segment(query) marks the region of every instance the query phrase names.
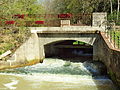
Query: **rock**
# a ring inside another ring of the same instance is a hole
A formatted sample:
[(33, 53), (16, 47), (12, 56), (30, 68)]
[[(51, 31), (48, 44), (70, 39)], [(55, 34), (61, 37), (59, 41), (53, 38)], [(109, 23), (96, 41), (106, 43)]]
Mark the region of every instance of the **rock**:
[(70, 61), (66, 61), (64, 65), (62, 66), (66, 66), (64, 67), (69, 66), (71, 65), (71, 62)]

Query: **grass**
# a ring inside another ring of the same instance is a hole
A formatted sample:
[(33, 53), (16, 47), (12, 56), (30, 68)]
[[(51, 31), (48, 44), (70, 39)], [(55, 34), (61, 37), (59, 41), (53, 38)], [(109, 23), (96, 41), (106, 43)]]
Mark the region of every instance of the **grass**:
[(25, 41), (30, 35), (30, 33), (28, 29), (26, 28), (22, 28), (8, 27), (7, 28), (3, 27), (5, 28), (0, 28), (0, 55), (9, 50), (14, 51), (24, 42), (25, 42)]

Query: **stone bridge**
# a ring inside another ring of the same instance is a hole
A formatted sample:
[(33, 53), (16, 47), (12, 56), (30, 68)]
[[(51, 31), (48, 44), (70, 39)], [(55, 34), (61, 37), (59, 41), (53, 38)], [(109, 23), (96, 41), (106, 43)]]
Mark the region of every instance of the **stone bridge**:
[(49, 27), (35, 28), (31, 28), (31, 32), (35, 37), (36, 35), (36, 37), (38, 41), (37, 44), (38, 42), (39, 54), (39, 59), (41, 59), (45, 58), (45, 52), (48, 55), (58, 55), (58, 51), (59, 50), (55, 49), (55, 45), (54, 44), (58, 42), (64, 41), (68, 41), (72, 40), (85, 42), (86, 43), (92, 46), (93, 46), (93, 52), (94, 56), (93, 54), (94, 57), (92, 58), (95, 58), (96, 51), (97, 49), (95, 45), (95, 41), (100, 30), (104, 30), (103, 29), (98, 27), (94, 27), (86, 26), (82, 27), (76, 26), (78, 27), (74, 26), (71, 26), (73, 27), (51, 27), (47, 28)]
[[(105, 13), (93, 13), (93, 15), (92, 26), (71, 26), (70, 24), (70, 20), (61, 20), (61, 27), (29, 27), (31, 31), (32, 34), (30, 38), (19, 48), (16, 51), (13, 58), (15, 59), (13, 60), (19, 61), (19, 60), (24, 62), (24, 60), (28, 60), (26, 61), (33, 60), (43, 60), (45, 57), (45, 48), (43, 48), (49, 44), (49, 46), (48, 50), (50, 54), (52, 52), (55, 53), (57, 52), (51, 48), (53, 47), (51, 45), (53, 45), (52, 43), (58, 42), (61, 41), (70, 40), (74, 40), (81, 41), (93, 46), (93, 57), (95, 60), (96, 56), (96, 49), (97, 49), (95, 45), (95, 40), (97, 40), (98, 34), (99, 31), (104, 32), (106, 26), (104, 22), (106, 22), (107, 16), (107, 14)], [(97, 43), (99, 43), (98, 41)], [(51, 44), (50, 46), (50, 42)]]
[(89, 45), (93, 46), (93, 57), (96, 61), (97, 60), (96, 56), (97, 48), (96, 43), (100, 43), (95, 41), (100, 37), (98, 37), (99, 31), (103, 31), (103, 28), (101, 27), (82, 26), (72, 26), (70, 27), (37, 27), (39, 28), (35, 27), (30, 28), (31, 30), (32, 35), (31, 36), (28, 41), (21, 46), (15, 53), (14, 56), (15, 60), (19, 61), (20, 59), (20, 61), (29, 60), (27, 61), (32, 60), (43, 60), (45, 57), (45, 53), (47, 50), (47, 54), (57, 54), (57, 52), (54, 47), (53, 45), (58, 42), (63, 41), (67, 41), (71, 40), (80, 41), (87, 43)]

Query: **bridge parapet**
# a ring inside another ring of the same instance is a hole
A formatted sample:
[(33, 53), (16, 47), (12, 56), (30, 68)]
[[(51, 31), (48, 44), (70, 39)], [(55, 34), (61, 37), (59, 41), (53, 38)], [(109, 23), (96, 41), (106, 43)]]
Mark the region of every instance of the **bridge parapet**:
[(65, 27), (30, 27), (31, 31), (31, 33), (89, 33), (99, 31), (104, 31), (104, 28), (102, 27), (98, 27), (84, 26), (67, 26)]

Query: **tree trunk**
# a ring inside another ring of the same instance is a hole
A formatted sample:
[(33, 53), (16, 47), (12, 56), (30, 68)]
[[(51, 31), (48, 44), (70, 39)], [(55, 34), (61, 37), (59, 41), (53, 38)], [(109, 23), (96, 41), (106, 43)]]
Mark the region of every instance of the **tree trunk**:
[(111, 10), (111, 15), (113, 12), (113, 6), (112, 8), (113, 5), (112, 0), (110, 0)]
[(120, 1), (118, 0), (118, 4), (117, 13), (117, 21), (119, 18), (119, 11)]

